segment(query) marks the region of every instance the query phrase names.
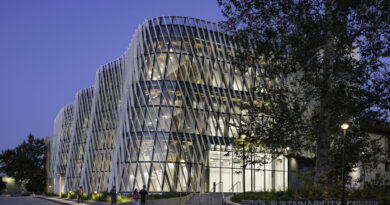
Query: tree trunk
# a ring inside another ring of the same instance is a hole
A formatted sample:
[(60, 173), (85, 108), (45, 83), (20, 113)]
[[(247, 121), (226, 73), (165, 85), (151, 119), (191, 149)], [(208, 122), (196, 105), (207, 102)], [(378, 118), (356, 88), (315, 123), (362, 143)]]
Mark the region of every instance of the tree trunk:
[(320, 106), (319, 119), (316, 131), (316, 151), (315, 180), (314, 178), (315, 185), (319, 185), (323, 183), (327, 183), (329, 181), (324, 178), (330, 169), (331, 168), (330, 155), (331, 134), (330, 130), (332, 126), (331, 123), (331, 109), (333, 98), (332, 93), (333, 87), (332, 83), (334, 83), (333, 78), (334, 74), (332, 74), (336, 57), (335, 45), (336, 41), (335, 37), (332, 30), (333, 21), (332, 16), (332, 5), (334, 4), (333, 0), (327, 0), (325, 3), (325, 17), (328, 27), (326, 30), (326, 36), (327, 40), (324, 47), (323, 58), (323, 71), (322, 78), (323, 84), (320, 90)]
[(328, 106), (327, 100), (324, 96), (321, 100), (319, 121), (316, 133), (317, 147), (316, 151), (315, 180), (316, 185), (322, 184), (322, 182), (325, 182), (323, 176), (329, 171), (331, 166), (330, 159), (330, 142), (331, 144), (330, 135), (331, 137), (330, 128), (330, 110)]

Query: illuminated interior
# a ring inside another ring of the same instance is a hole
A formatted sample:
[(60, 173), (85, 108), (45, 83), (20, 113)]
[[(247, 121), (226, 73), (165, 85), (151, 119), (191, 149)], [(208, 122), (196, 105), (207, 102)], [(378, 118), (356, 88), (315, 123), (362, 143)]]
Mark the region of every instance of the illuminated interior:
[[(270, 100), (266, 90), (275, 83), (267, 79), (254, 78), (261, 70), (260, 65), (248, 65), (248, 72), (244, 74), (234, 67), (232, 62), (238, 46), (214, 23), (198, 19), (183, 17), (159, 17), (145, 22), (139, 26), (126, 53), (116, 60), (103, 66), (98, 70), (93, 91), (82, 101), (78, 101), (73, 104), (74, 109), (70, 135), (66, 139), (64, 133), (68, 133), (62, 122), (56, 120), (53, 138), (52, 153), (56, 156), (67, 154), (66, 170), (53, 165), (50, 175), (55, 176), (64, 172), (66, 179), (63, 186), (65, 191), (73, 191), (79, 186), (83, 186), (85, 192), (104, 191), (115, 185), (119, 192), (131, 192), (145, 185), (150, 192), (207, 192), (214, 191), (214, 182), (217, 192), (241, 192), (243, 188), (241, 160), (231, 152), (231, 139), (239, 136), (235, 126), (246, 114), (241, 111), (242, 105), (252, 101), (256, 106), (266, 105)], [(254, 165), (248, 166), (245, 171), (245, 191), (285, 190), (288, 185), (288, 164), (285, 156), (280, 156), (264, 166)], [(263, 85), (264, 95), (259, 97), (252, 90), (256, 82), (256, 86)], [(253, 159), (266, 157), (267, 153), (250, 153)], [(69, 148), (68, 152), (61, 143), (67, 141)], [(66, 119), (62, 113), (57, 118)]]

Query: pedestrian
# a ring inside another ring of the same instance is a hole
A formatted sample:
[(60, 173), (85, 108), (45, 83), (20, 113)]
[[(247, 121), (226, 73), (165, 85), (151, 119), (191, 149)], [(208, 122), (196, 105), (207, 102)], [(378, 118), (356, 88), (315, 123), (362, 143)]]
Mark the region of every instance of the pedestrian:
[(111, 204), (114, 205), (117, 203), (117, 197), (116, 188), (117, 187), (113, 186), (110, 192), (111, 200)]
[(83, 190), (81, 185), (78, 191), (78, 198), (77, 203), (80, 203), (80, 200), (82, 204), (83, 202), (83, 197), (82, 199), (83, 194)]
[(146, 195), (148, 195), (148, 192), (146, 191), (146, 187), (147, 186), (143, 185), (143, 189), (142, 190), (141, 189), (139, 193), (141, 197), (141, 205), (145, 205), (146, 201)]
[(136, 205), (139, 205), (139, 202), (140, 194), (139, 194), (137, 189), (135, 189), (133, 194), (133, 198), (132, 196), (134, 203), (132, 204)]

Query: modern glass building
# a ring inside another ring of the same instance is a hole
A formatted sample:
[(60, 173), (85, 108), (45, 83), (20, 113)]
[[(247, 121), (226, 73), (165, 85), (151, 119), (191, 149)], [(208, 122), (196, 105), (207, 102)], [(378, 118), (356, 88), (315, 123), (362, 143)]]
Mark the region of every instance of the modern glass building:
[(52, 139), (51, 138), (50, 149), (52, 154), (50, 156), (50, 170), (49, 172), (53, 182), (54, 182), (52, 186), (55, 190), (60, 190), (60, 186), (65, 183), (65, 178), (62, 176), (65, 176), (68, 159), (69, 148), (74, 145), (70, 145), (71, 137), (71, 128), (73, 117), (73, 104), (64, 107), (60, 110), (54, 122), (54, 131)]
[(70, 142), (71, 146), (69, 147), (68, 160), (66, 170), (66, 180), (70, 191), (71, 190), (77, 190), (81, 177), (81, 173), (84, 157), (85, 147), (89, 125), (89, 119), (90, 115), (93, 96), (93, 88), (88, 88), (80, 91), (76, 94), (75, 99), (73, 104), (74, 108), (73, 120), (71, 128), (71, 138)]
[[(232, 152), (231, 141), (239, 136), (236, 125), (246, 116), (241, 107), (251, 101), (260, 105), (270, 100), (266, 90), (275, 84), (268, 79), (259, 79), (264, 86), (264, 95), (260, 96), (251, 91), (256, 76), (263, 71), (260, 65), (248, 65), (249, 71), (244, 74), (234, 67), (232, 62), (239, 45), (231, 40), (215, 23), (187, 17), (159, 17), (143, 22), (137, 29), (126, 52), (118, 59), (101, 67), (97, 72), (94, 87), (79, 92), (76, 96), (73, 104), (62, 109), (55, 120), (51, 144), (50, 180), (55, 192), (74, 191), (81, 185), (86, 192), (105, 191), (115, 185), (120, 192), (130, 192), (145, 185), (152, 192), (210, 192), (216, 183), (216, 191), (231, 192), (240, 192), (243, 188), (241, 159)], [(248, 166), (245, 172), (245, 187), (246, 191), (281, 190), (288, 188), (288, 161), (284, 156), (280, 156), (268, 164)], [(259, 149), (258, 153), (251, 153), (252, 159), (268, 157)]]

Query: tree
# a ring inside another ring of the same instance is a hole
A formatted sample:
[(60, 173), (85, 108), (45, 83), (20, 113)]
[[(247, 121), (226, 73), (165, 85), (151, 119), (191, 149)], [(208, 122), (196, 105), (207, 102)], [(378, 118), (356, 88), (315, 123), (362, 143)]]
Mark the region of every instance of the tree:
[(6, 188), (6, 182), (3, 181), (3, 177), (0, 177), (0, 194), (2, 190)]
[(46, 147), (43, 139), (39, 139), (35, 138), (32, 134), (30, 134), (27, 141), (23, 141), (23, 143), (19, 145), (14, 149), (8, 149), (4, 151), (0, 154), (0, 171), (3, 171), (7, 176), (15, 178), (15, 183), (19, 185), (25, 185), (28, 192), (43, 193), (45, 186), (45, 153)]
[[(341, 164), (336, 162), (340, 147), (338, 143), (342, 135), (339, 125), (348, 121), (352, 127), (348, 132), (346, 143), (352, 145), (346, 150), (352, 152), (365, 150), (370, 151), (370, 159), (377, 159), (377, 143), (370, 143), (365, 127), (366, 121), (381, 122), (389, 122), (390, 98), (390, 75), (389, 68), (384, 59), (389, 56), (390, 8), (386, 0), (358, 1), (315, 0), (272, 0), (268, 1), (256, 0), (218, 0), (223, 14), (227, 19), (222, 25), (243, 48), (236, 56), (234, 63), (240, 72), (253, 72), (251, 67), (261, 68), (264, 72), (256, 71), (253, 91), (260, 96), (268, 95), (263, 106), (254, 104), (244, 107), (256, 120), (243, 120), (239, 126), (251, 127), (252, 143), (266, 147), (276, 155), (282, 153), (288, 148), (297, 153), (310, 152), (315, 153), (315, 184), (330, 183), (329, 173)], [(354, 157), (346, 159), (354, 165), (361, 159)], [(277, 83), (268, 83), (267, 78)], [(362, 156), (359, 152), (356, 156)]]

